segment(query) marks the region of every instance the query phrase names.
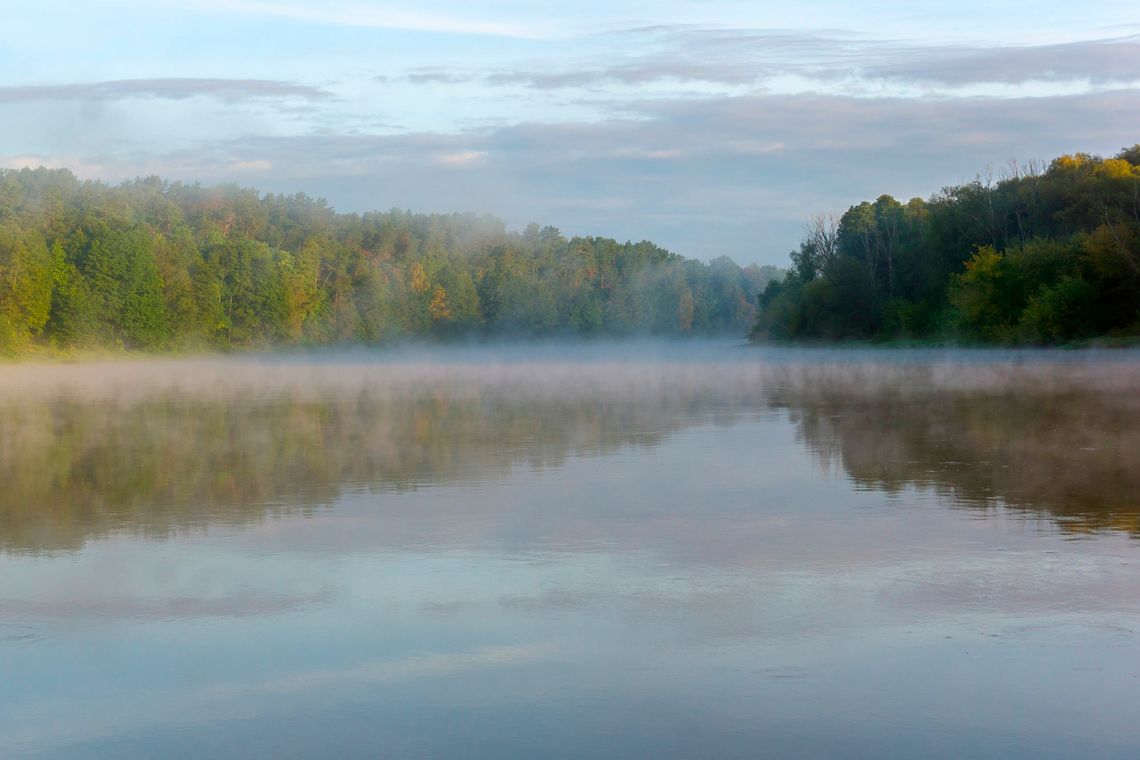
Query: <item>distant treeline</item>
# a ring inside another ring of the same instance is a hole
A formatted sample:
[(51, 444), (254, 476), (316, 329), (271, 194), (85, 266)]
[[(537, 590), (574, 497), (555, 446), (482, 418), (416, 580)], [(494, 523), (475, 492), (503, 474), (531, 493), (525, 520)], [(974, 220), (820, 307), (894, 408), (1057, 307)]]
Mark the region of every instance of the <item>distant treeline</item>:
[(69, 171), (40, 169), (0, 170), (0, 351), (13, 353), (32, 346), (113, 347), (150, 350), (380, 342), (404, 338), (495, 335), (584, 335), (745, 333), (756, 317), (755, 294), (782, 271), (774, 267), (740, 267), (724, 256), (707, 264), (683, 258), (648, 242), (624, 243), (596, 237), (565, 238), (556, 228), (531, 225), (521, 232), (509, 232), (501, 221), (487, 216), (419, 214), (395, 210), (383, 213), (337, 214), (324, 202), (301, 195), (266, 195), (229, 185), (211, 189), (147, 178), (112, 187), (98, 182), (80, 182)]
[(1085, 154), (1061, 156), (1046, 165), (1009, 166), (996, 181), (989, 177), (942, 190), (927, 201), (916, 198), (904, 204), (888, 195), (853, 206), (840, 218), (814, 217), (798, 250), (791, 253), (794, 268), (783, 281), (770, 284), (759, 297), (760, 312), (752, 333), (754, 340), (925, 339), (1002, 343), (1065, 343), (1100, 336), (1140, 336), (1140, 144), (1107, 159)]

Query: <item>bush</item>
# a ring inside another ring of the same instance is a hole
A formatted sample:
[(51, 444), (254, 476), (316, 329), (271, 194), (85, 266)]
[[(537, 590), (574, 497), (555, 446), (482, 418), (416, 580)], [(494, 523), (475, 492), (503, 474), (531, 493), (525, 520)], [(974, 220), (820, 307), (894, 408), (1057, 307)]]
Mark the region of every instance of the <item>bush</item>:
[(17, 333), (6, 316), (0, 314), (0, 356), (12, 356), (16, 354), (20, 346), (21, 342)]
[(1042, 288), (1040, 292), (1031, 298), (1020, 320), (1019, 327), (1028, 340), (1043, 343), (1053, 343), (1087, 338), (1095, 333), (1095, 313), (1098, 295), (1096, 288), (1078, 276), (1066, 276), (1054, 285)]

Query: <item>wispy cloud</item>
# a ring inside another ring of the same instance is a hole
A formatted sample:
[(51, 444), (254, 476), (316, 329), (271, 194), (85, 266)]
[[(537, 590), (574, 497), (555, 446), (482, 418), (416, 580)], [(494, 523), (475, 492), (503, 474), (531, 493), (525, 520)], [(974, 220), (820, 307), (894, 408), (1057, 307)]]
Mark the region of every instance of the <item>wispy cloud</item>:
[(446, 153), (435, 156), (433, 160), (437, 165), (455, 168), (468, 168), (478, 166), (487, 162), (487, 151), (471, 150), (452, 153)]
[(1130, 83), (1140, 81), (1140, 36), (1119, 39), (1097, 40), (1038, 46), (1014, 46), (997, 48), (959, 47), (926, 50), (924, 55), (913, 53), (902, 60), (870, 65), (864, 72), (864, 76), (955, 85), (996, 82), (1016, 84), (1031, 81), (1067, 81), (1083, 79), (1095, 84)]
[(0, 103), (24, 103), (40, 101), (106, 101), (136, 98), (147, 98), (179, 100), (198, 97), (211, 98), (229, 103), (258, 99), (295, 98), (311, 101), (330, 100), (335, 96), (327, 90), (288, 81), (250, 79), (173, 78), (157, 79), (129, 79), (108, 81), (46, 85), (33, 85), (0, 87)]
[(67, 169), (80, 176), (93, 178), (104, 177), (117, 177), (116, 173), (112, 171), (108, 162), (97, 157), (83, 157), (76, 155), (53, 155), (33, 154), (0, 157), (0, 168), (15, 170), (40, 168), (57, 169)]
[(416, 84), (458, 84), (476, 81), (480, 78), (471, 73), (435, 68), (425, 68), (408, 72), (404, 77), (406, 81)]
[[(485, 72), (483, 81), (491, 85), (523, 86), (541, 90), (596, 87), (607, 84), (641, 86), (661, 82), (748, 85), (770, 76), (813, 69), (848, 62), (853, 42), (846, 37), (782, 31), (708, 29), (686, 26), (660, 26), (624, 30), (607, 35), (612, 47), (622, 51), (571, 60), (524, 61), (518, 67)], [(474, 73), (435, 71), (436, 82), (448, 74), (470, 80)]]
[(238, 161), (233, 164), (233, 168), (238, 170), (252, 172), (263, 172), (270, 171), (273, 167), (272, 162), (265, 160), (253, 160), (251, 161)]
[(1080, 82), (1093, 89), (1140, 82), (1140, 37), (1097, 39), (1062, 44), (993, 46), (932, 45), (838, 33), (823, 34), (741, 29), (711, 29), (681, 26), (634, 29), (614, 34), (624, 52), (570, 60), (523, 61), (516, 67), (484, 71), (433, 69), (408, 73), (406, 79), (414, 83), (465, 83), (477, 80), (494, 87), (519, 86), (542, 91), (600, 88), (611, 85), (634, 88), (663, 83), (678, 85), (707, 84), (749, 88), (780, 86), (780, 79), (796, 78), (798, 89), (828, 93), (861, 91), (873, 96), (885, 86), (920, 85), (928, 95), (975, 95), (970, 86), (990, 84), (1051, 83)]
[(545, 33), (535, 28), (516, 24), (481, 20), (477, 15), (470, 17), (356, 3), (330, 2), (309, 5), (296, 2), (277, 2), (258, 0), (185, 0), (181, 5), (194, 9), (220, 13), (235, 13), (338, 26), (390, 29), (448, 34), (504, 37), (530, 39), (545, 37)]

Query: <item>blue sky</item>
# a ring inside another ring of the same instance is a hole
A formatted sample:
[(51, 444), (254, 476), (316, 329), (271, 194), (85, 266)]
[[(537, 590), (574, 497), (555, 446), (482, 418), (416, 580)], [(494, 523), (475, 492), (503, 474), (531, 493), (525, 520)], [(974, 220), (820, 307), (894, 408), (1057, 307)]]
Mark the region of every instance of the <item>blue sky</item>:
[(322, 195), (341, 211), (399, 208), (493, 213), (518, 228), (533, 220), (572, 233), (652, 240), (680, 253), (706, 259), (725, 253), (742, 263), (784, 263), (808, 216), (888, 193), (905, 200), (1007, 166), (1080, 150), (1108, 154), (1140, 141), (1140, 13), (1133, 2), (958, 2), (628, 2), (395, 2), (290, 0), (135, 0), (6, 2), (4, 40), (0, 48), (0, 167), (57, 166), (110, 182), (149, 174), (206, 184), (235, 182), (265, 191)]

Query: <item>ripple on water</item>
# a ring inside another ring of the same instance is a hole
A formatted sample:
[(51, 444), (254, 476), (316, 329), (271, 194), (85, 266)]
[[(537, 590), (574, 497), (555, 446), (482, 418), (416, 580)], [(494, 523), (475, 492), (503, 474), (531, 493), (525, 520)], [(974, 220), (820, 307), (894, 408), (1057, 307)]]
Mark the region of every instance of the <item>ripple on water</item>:
[(0, 644), (10, 643), (15, 644), (21, 644), (32, 643), (40, 640), (46, 637), (47, 633), (46, 629), (37, 626), (22, 624), (0, 623)]

